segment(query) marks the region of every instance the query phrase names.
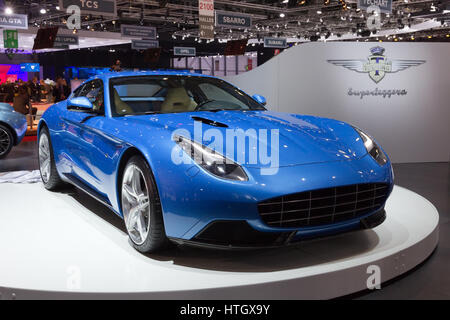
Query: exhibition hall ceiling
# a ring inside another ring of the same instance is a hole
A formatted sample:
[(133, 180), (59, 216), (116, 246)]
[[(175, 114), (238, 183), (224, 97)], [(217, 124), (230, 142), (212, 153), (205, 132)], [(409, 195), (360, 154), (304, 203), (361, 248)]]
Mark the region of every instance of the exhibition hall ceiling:
[[(446, 41), (450, 40), (450, 0), (392, 0), (392, 13), (381, 13), (381, 26), (376, 32), (368, 30), (367, 23), (369, 14), (365, 11), (358, 9), (357, 0), (247, 0), (243, 1), (223, 0), (214, 0), (214, 10), (248, 14), (252, 19), (252, 27), (234, 30), (224, 27), (215, 27), (215, 38), (219, 40), (240, 39), (261, 39), (265, 37), (285, 37), (291, 41), (343, 40), (400, 41), (405, 40)], [(161, 37), (174, 39), (197, 38), (199, 21), (198, 0), (116, 0), (117, 16), (102, 16), (97, 14), (83, 15), (80, 29), (90, 31), (104, 31), (120, 33), (120, 24), (127, 24), (156, 26)], [(36, 1), (24, 0), (5, 1), (17, 13), (29, 13), (29, 26), (37, 27), (50, 25), (64, 27), (69, 16), (59, 5), (59, 0)], [(424, 29), (415, 26), (424, 24), (428, 27)]]

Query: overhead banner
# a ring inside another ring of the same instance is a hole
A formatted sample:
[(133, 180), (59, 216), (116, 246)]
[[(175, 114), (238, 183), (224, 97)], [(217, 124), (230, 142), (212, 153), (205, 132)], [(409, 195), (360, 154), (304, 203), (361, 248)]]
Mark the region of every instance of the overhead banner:
[(251, 28), (252, 24), (252, 18), (250, 15), (231, 12), (217, 11), (215, 13), (215, 24), (216, 26), (233, 28)]
[(7, 48), (12, 49), (17, 49), (18, 47), (18, 31), (16, 30), (3, 30), (4, 48), (7, 49)]
[(145, 26), (123, 25), (121, 25), (121, 35), (124, 36), (129, 37), (133, 37), (147, 39), (157, 39), (157, 31), (155, 27)]
[(87, 14), (93, 14), (107, 16), (117, 16), (117, 8), (115, 0), (59, 0), (59, 6), (65, 11), (70, 6), (75, 5), (79, 7), (82, 13)]
[(357, 5), (358, 8), (363, 10), (367, 10), (370, 6), (376, 6), (380, 8), (380, 12), (385, 13), (392, 13), (392, 0), (358, 0)]
[(79, 37), (76, 35), (64, 35), (58, 34), (55, 39), (54, 46), (73, 45), (78, 45), (79, 43)]
[(144, 50), (154, 48), (158, 48), (159, 46), (159, 41), (153, 40), (132, 40), (132, 49), (137, 50)]
[(8, 15), (4, 13), (0, 14), (0, 28), (21, 29), (28, 29), (28, 15), (18, 14), (12, 14)]
[(214, 39), (214, 0), (199, 0), (199, 34), (200, 38), (207, 39)]
[(196, 55), (196, 48), (194, 47), (174, 47), (174, 55), (177, 56), (190, 56), (195, 57)]
[(287, 39), (285, 38), (279, 38), (265, 37), (264, 40), (264, 47), (269, 48), (280, 48), (280, 49), (288, 47), (287, 46)]

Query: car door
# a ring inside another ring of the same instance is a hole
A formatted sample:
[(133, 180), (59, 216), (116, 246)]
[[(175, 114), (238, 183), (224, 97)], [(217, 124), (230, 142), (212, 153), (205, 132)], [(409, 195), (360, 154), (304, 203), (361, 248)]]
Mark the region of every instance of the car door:
[(104, 117), (104, 110), (101, 110), (101, 107), (95, 105), (96, 101), (103, 101), (103, 82), (99, 79), (85, 83), (79, 91), (74, 93), (71, 97), (87, 97), (94, 106), (94, 110), (99, 113), (86, 112), (81, 110), (76, 110), (68, 108), (63, 116), (64, 129), (63, 140), (64, 145), (70, 165), (70, 169), (68, 173), (71, 179), (75, 179), (84, 183), (91, 187), (97, 185), (93, 178), (95, 174), (93, 171), (93, 161), (91, 160), (92, 136), (86, 133), (90, 131), (89, 120), (98, 117)]
[(72, 165), (71, 172), (71, 177), (74, 183), (80, 182), (97, 196), (109, 204), (109, 199), (112, 192), (111, 187), (115, 185), (115, 170), (119, 156), (119, 152), (122, 147), (122, 142), (105, 132), (106, 122), (104, 100), (105, 102), (105, 93), (103, 80), (97, 79), (85, 84), (81, 91), (77, 95), (77, 97), (87, 97), (93, 105), (95, 113), (90, 113), (74, 110), (67, 110), (66, 117), (64, 121), (66, 125), (65, 132), (65, 147), (70, 157)]

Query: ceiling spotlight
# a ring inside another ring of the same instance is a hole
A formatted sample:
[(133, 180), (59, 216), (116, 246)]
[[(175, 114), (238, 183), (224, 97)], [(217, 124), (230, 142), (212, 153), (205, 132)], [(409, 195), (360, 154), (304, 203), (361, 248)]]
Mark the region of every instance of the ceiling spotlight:
[(319, 10), (317, 10), (317, 14), (322, 14), (322, 12), (319, 8)]
[(10, 15), (13, 14), (13, 11), (11, 7), (6, 7), (5, 9), (5, 13), (6, 15)]
[(285, 13), (281, 13), (278, 15), (282, 18), (284, 18), (286, 16)]
[(44, 8), (40, 9), (40, 11), (41, 14), (46, 14), (47, 12), (48, 11)]
[(60, 10), (60, 6), (56, 6), (55, 9), (59, 11)]

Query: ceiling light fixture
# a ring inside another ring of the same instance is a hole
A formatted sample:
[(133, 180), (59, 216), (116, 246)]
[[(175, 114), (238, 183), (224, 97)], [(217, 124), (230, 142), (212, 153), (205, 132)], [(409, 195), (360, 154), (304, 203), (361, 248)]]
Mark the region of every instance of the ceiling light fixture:
[(5, 13), (6, 15), (10, 15), (13, 14), (13, 11), (11, 7), (6, 7), (5, 9)]
[(281, 13), (278, 15), (282, 18), (284, 18), (286, 16), (285, 13)]
[(40, 11), (41, 14), (46, 14), (47, 12), (48, 11), (44, 8), (40, 9)]

